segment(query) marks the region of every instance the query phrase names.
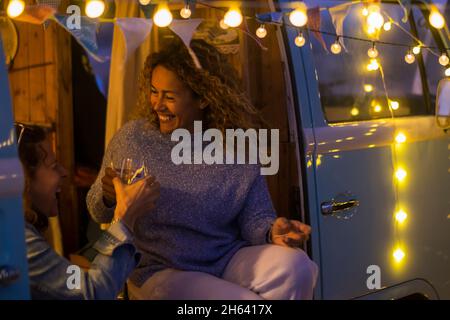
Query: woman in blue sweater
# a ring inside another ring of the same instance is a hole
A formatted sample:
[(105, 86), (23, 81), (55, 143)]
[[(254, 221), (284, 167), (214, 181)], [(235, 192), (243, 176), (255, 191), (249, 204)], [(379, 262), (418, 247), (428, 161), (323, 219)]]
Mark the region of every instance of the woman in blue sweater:
[(298, 246), (309, 237), (310, 227), (300, 222), (276, 217), (266, 183), (258, 165), (236, 164), (175, 164), (171, 157), (175, 143), (170, 136), (177, 129), (187, 129), (194, 138), (203, 132), (195, 132), (194, 121), (201, 121), (204, 129), (216, 128), (224, 134), (226, 129), (260, 129), (263, 123), (256, 110), (239, 87), (237, 74), (216, 49), (202, 41), (194, 40), (189, 49), (177, 41), (164, 50), (148, 57), (140, 79), (139, 119), (127, 123), (112, 139), (107, 149), (99, 176), (88, 194), (87, 205), (92, 216), (98, 223), (108, 223), (112, 218), (116, 200), (116, 196), (111, 182), (115, 175), (109, 164), (119, 162), (124, 158), (143, 159), (161, 186), (160, 197), (155, 207), (139, 217), (134, 230), (142, 257), (141, 262), (129, 279), (130, 296), (138, 299), (311, 299), (317, 276), (317, 267)]

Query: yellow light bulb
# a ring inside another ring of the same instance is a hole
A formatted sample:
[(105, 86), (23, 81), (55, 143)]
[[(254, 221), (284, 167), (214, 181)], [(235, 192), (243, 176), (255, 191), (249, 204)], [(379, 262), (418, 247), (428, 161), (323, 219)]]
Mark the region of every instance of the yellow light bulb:
[(362, 15), (366, 17), (367, 15), (368, 17), (369, 11), (367, 7), (366, 7), (365, 6), (362, 10)]
[(383, 28), (386, 32), (387, 31), (391, 30), (392, 26), (392, 24), (389, 20), (388, 22), (384, 23)]
[(396, 178), (400, 181), (402, 181), (406, 178), (407, 174), (407, 173), (404, 169), (400, 168), (401, 169), (398, 169), (395, 173)]
[(105, 8), (105, 3), (101, 0), (91, 0), (86, 3), (85, 12), (88, 17), (93, 18), (97, 18), (101, 16), (104, 12)]
[(413, 46), (412, 52), (416, 55), (418, 55), (420, 53), (421, 49), (421, 47), (419, 46), (415, 46), (414, 48)]
[(185, 19), (191, 18), (190, 17), (192, 13), (188, 5), (185, 6), (185, 7), (180, 10), (180, 16)]
[(369, 84), (365, 84), (364, 87), (364, 91), (368, 93), (373, 91), (374, 88), (373, 85)]
[(450, 77), (450, 67), (446, 69), (445, 72), (445, 76)]
[(306, 40), (303, 35), (304, 34), (299, 34), (295, 39), (295, 43), (297, 47), (301, 47), (305, 45)]
[(404, 57), (406, 63), (410, 64), (414, 63), (415, 59), (414, 53), (413, 55), (411, 52), (409, 52), (405, 55), (405, 59)]
[(25, 8), (25, 4), (24, 1), (20, 0), (11, 0), (8, 5), (7, 10), (7, 14), (9, 17), (14, 18), (22, 14)]
[(266, 30), (264, 25), (261, 25), (256, 31), (256, 33), (257, 37), (262, 38), (266, 37), (267, 35), (267, 30)]
[(225, 14), (224, 19), (224, 23), (229, 26), (232, 27), (237, 27), (242, 23), (243, 19), (243, 17), (239, 9), (231, 9)]
[(406, 136), (402, 133), (398, 133), (395, 138), (395, 141), (398, 143), (402, 143), (406, 142)]
[(445, 20), (441, 13), (435, 9), (430, 13), (429, 20), (430, 24), (435, 28), (437, 29), (441, 29), (443, 28), (445, 24)]
[(299, 7), (292, 11), (289, 15), (289, 19), (292, 25), (293, 25), (297, 27), (302, 27), (306, 25), (308, 20), (307, 12), (307, 8), (305, 4), (301, 3)]
[(331, 45), (330, 49), (333, 54), (339, 54), (341, 52), (342, 48), (338, 41), (337, 41)]
[(159, 27), (167, 27), (171, 23), (173, 19), (172, 15), (170, 11), (167, 7), (161, 6), (156, 12), (153, 17), (154, 23)]
[(354, 106), (351, 110), (351, 112), (350, 112), (352, 116), (356, 116), (359, 115), (359, 109), (355, 107)]
[(379, 64), (377, 60), (378, 59), (371, 59), (369, 64), (367, 66), (367, 70), (370, 71), (374, 71), (379, 69)]
[(368, 26), (376, 29), (380, 29), (383, 25), (384, 23), (384, 19), (380, 12), (380, 7), (377, 5), (370, 5), (368, 9), (369, 13), (367, 17), (367, 22)]
[(224, 21), (224, 19), (221, 19), (219, 24), (221, 28), (225, 30), (229, 28), (229, 27)]
[(373, 47), (369, 49), (367, 53), (370, 58), (374, 58), (378, 57), (378, 53), (379, 54), (377, 49), (374, 47)]
[(395, 217), (396, 221), (401, 224), (405, 221), (407, 217), (407, 213), (405, 212), (401, 209), (397, 212), (396, 211)]
[(382, 111), (382, 107), (378, 104), (374, 106), (374, 110), (377, 114), (378, 113)]
[(399, 103), (397, 101), (391, 100), (390, 102), (390, 106), (392, 110), (397, 110), (399, 107)]
[(446, 66), (449, 62), (449, 59), (446, 53), (443, 53), (439, 58), (439, 62), (442, 66)]
[(139, 0), (139, 3), (144, 6), (148, 5), (151, 1), (152, 0)]
[(376, 33), (376, 29), (374, 27), (370, 26), (369, 26), (367, 30), (367, 33), (370, 35), (372, 35)]
[(399, 248), (398, 248), (393, 252), (393, 256), (397, 263), (398, 262), (399, 262), (403, 260), (405, 256), (405, 254), (403, 250)]

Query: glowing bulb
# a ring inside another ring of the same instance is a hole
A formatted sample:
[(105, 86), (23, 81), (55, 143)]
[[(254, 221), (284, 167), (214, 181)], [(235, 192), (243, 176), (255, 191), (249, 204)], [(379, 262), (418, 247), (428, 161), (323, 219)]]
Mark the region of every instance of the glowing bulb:
[(139, 0), (139, 3), (144, 6), (148, 5), (151, 1), (152, 0)]
[(421, 47), (419, 46), (415, 46), (414, 48), (413, 46), (412, 52), (416, 55), (418, 55), (420, 53), (421, 49)]
[(429, 21), (432, 26), (437, 29), (440, 29), (444, 27), (445, 22), (444, 18), (440, 12), (436, 10), (432, 10), (429, 17)]
[(267, 30), (266, 30), (264, 25), (261, 25), (256, 31), (256, 33), (257, 37), (262, 38), (266, 37), (267, 35)]
[(296, 26), (297, 27), (302, 27), (306, 25), (308, 20), (307, 11), (306, 5), (302, 2), (299, 7), (291, 12), (289, 15), (289, 19), (292, 25)]
[(450, 67), (446, 69), (445, 72), (445, 76), (450, 77)]
[(395, 250), (393, 254), (394, 259), (398, 262), (400, 262), (405, 256), (405, 255), (404, 251), (399, 248)]
[(12, 18), (14, 18), (22, 14), (24, 10), (25, 6), (25, 5), (24, 1), (20, 0), (11, 0), (8, 5), (7, 10), (7, 15)]
[(373, 85), (369, 84), (365, 84), (364, 87), (364, 91), (368, 93), (373, 91), (374, 88)]
[(396, 211), (395, 218), (400, 224), (404, 222), (405, 221), (407, 217), (407, 213), (405, 212), (401, 209), (397, 212)]
[(380, 7), (377, 5), (372, 5), (368, 8), (369, 13), (367, 17), (367, 24), (371, 27), (376, 29), (380, 29), (383, 25), (384, 23), (384, 19), (380, 12)]
[(156, 12), (153, 17), (154, 23), (159, 27), (167, 27), (171, 23), (173, 18), (171, 13), (169, 9), (166, 7), (160, 7)]
[(180, 10), (180, 16), (185, 19), (191, 18), (190, 17), (192, 13), (188, 5), (185, 6), (185, 7)]
[(225, 30), (229, 28), (229, 26), (225, 23), (224, 19), (221, 19), (219, 24), (221, 28)]
[(377, 114), (378, 113), (382, 111), (382, 107), (378, 104), (374, 106), (374, 110)]
[(231, 9), (225, 14), (224, 19), (224, 23), (229, 26), (232, 27), (237, 27), (242, 23), (243, 19), (243, 17), (239, 9)]
[(368, 17), (369, 11), (367, 7), (366, 7), (365, 6), (362, 10), (362, 15), (366, 17), (367, 15)]
[(103, 1), (99, 0), (90, 0), (92, 1), (88, 1), (85, 8), (85, 12), (88, 17), (93, 18), (97, 18), (101, 16), (104, 12), (105, 8), (105, 4)]
[(403, 169), (399, 168), (401, 169), (398, 169), (395, 173), (396, 178), (400, 181), (403, 181), (407, 175), (407, 172)]
[(392, 26), (392, 24), (389, 20), (388, 22), (384, 23), (383, 28), (386, 32), (387, 31), (391, 30)]
[(332, 44), (330, 48), (332, 53), (335, 54), (339, 54), (341, 52), (342, 48), (338, 41), (336, 41), (336, 42)]
[(351, 110), (351, 112), (350, 112), (352, 116), (356, 116), (359, 115), (359, 109), (355, 107), (354, 106)]
[(396, 101), (392, 100), (388, 103), (390, 103), (390, 106), (392, 110), (397, 110), (399, 107), (399, 103)]
[(370, 58), (376, 58), (378, 55), (379, 54), (377, 49), (373, 46), (373, 47), (369, 49), (367, 53)]
[(301, 32), (295, 39), (295, 42), (296, 46), (301, 47), (305, 44), (306, 40)]
[(370, 71), (374, 71), (379, 69), (379, 64), (377, 60), (378, 59), (371, 59), (369, 64), (367, 66), (367, 70)]
[(439, 58), (439, 62), (442, 66), (446, 66), (449, 62), (449, 59), (446, 53), (443, 53)]
[(369, 35), (372, 35), (376, 33), (376, 29), (374, 27), (370, 26), (369, 25), (367, 32)]
[(406, 142), (406, 136), (402, 133), (400, 133), (396, 135), (395, 140), (398, 143), (402, 143)]
[(414, 63), (415, 59), (414, 53), (413, 55), (410, 51), (408, 51), (404, 58), (406, 63), (410, 64)]

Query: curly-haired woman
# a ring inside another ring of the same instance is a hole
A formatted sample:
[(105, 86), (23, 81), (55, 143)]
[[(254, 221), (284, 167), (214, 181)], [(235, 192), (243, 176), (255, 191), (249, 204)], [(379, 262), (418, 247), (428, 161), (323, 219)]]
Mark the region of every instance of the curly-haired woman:
[(193, 40), (189, 49), (179, 42), (174, 42), (162, 51), (151, 55), (147, 58), (140, 80), (139, 119), (128, 122), (112, 139), (107, 149), (99, 176), (89, 192), (87, 202), (90, 213), (97, 222), (106, 223), (110, 221), (115, 203), (115, 194), (111, 182), (115, 172), (108, 165), (117, 157), (142, 158), (161, 185), (161, 194), (156, 206), (140, 217), (135, 226), (138, 248), (143, 256), (140, 264), (130, 277), (130, 296), (139, 299), (311, 299), (317, 276), (317, 267), (298, 246), (309, 237), (310, 227), (297, 221), (276, 217), (264, 177), (259, 174), (259, 166), (238, 164), (187, 164), (175, 165), (171, 160), (171, 151), (175, 144), (171, 139), (171, 133), (178, 128), (188, 129), (194, 136), (202, 132), (194, 132), (194, 121), (202, 121), (203, 128), (217, 128), (224, 134), (226, 129), (260, 129), (263, 123), (257, 111), (240, 88), (238, 77), (233, 68), (215, 48), (200, 40)]

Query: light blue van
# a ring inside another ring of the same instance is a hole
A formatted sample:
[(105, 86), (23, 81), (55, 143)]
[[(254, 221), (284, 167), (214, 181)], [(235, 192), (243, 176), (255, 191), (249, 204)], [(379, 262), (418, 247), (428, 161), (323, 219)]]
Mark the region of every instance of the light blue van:
[[(287, 67), (285, 73), (290, 128), (297, 143), (298, 169), (300, 173), (300, 196), (303, 204), (302, 219), (313, 227), (312, 237), (306, 249), (321, 270), (315, 293), (315, 299), (450, 299), (450, 79), (438, 81), (444, 77), (443, 69), (434, 61), (431, 54), (418, 58), (419, 68), (410, 68), (403, 58), (406, 52), (404, 47), (379, 46), (389, 101), (385, 101), (386, 93), (379, 73), (372, 74), (361, 71), (368, 59), (366, 52), (370, 44), (360, 41), (344, 41), (348, 53), (335, 56), (323, 49), (319, 41), (311, 35), (303, 47), (297, 47), (294, 40), (300, 31), (293, 28), (281, 28), (277, 35), (282, 59)], [(18, 159), (13, 131), (12, 109), (6, 70), (2, 65), (0, 76), (0, 191), (0, 299), (25, 299), (29, 297), (23, 232), (24, 228), (21, 202), (22, 174)], [(449, 35), (443, 31), (431, 32), (424, 20), (427, 12), (413, 6), (409, 30), (442, 48), (449, 48)], [(396, 4), (384, 4), (383, 8), (400, 19), (403, 10)], [(344, 34), (355, 25), (357, 13), (349, 13), (344, 24)], [(330, 27), (332, 22), (326, 10), (321, 15), (323, 28)], [(387, 104), (395, 102), (397, 107), (392, 118)], [(310, 8), (317, 1), (306, 1)], [(279, 1), (280, 6), (291, 1)], [(392, 41), (400, 42), (394, 35)]]

